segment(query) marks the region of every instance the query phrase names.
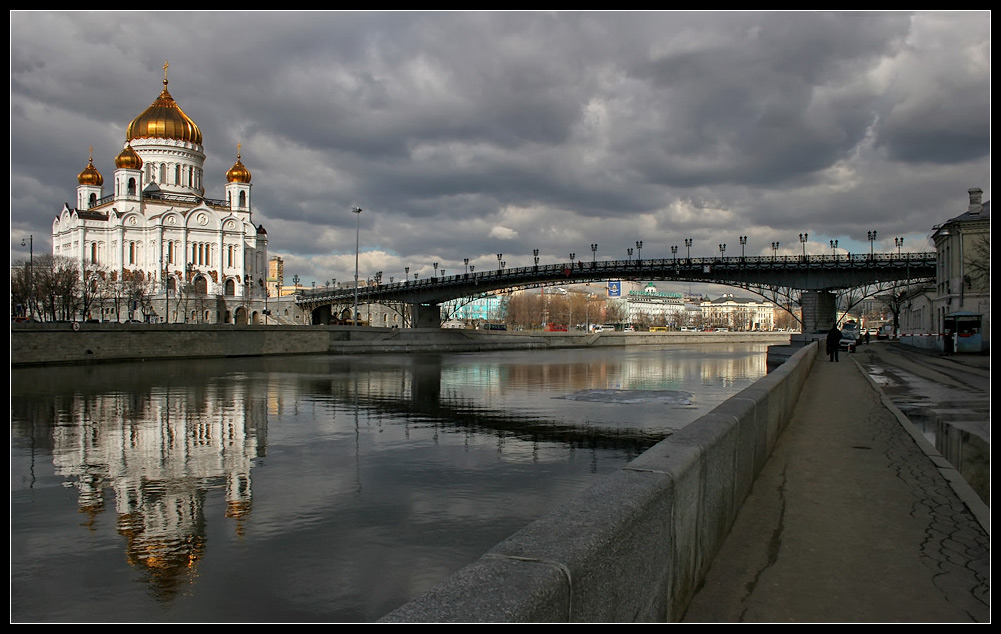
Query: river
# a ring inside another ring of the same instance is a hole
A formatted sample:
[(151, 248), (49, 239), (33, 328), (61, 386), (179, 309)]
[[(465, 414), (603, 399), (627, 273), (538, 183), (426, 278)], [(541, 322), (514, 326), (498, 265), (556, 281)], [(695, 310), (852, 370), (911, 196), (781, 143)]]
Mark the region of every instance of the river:
[(765, 344), (702, 345), (476, 353), (219, 359), (17, 369), (11, 378), (11, 620), (15, 622), (372, 622), (479, 557), (484, 551), (766, 374)]

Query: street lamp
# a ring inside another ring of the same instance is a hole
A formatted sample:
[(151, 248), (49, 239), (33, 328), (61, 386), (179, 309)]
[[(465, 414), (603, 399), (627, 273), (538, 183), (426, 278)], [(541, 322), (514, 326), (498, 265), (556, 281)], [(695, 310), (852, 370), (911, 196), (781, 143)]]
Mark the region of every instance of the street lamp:
[(469, 258), (467, 257), (468, 258), (464, 258), (464, 264), (466, 268), (466, 274), (470, 273), (469, 272)]
[(743, 259), (745, 256), (745, 246), (747, 242), (747, 236), (740, 236), (739, 238), (739, 242), (741, 246), (741, 258)]
[(806, 253), (805, 246), (808, 241), (808, 233), (801, 233), (803, 234), (799, 234), (799, 239), (803, 247), (803, 254), (804, 258), (806, 257)]
[(498, 269), (499, 271), (502, 267), (501, 261), (503, 257), (503, 253), (497, 253), (496, 255), (497, 257), (498, 265)]
[(899, 238), (895, 238), (895, 244), (898, 250), (898, 258), (901, 254), (901, 249), (904, 241), (904, 237), (897, 237)]
[(837, 255), (836, 250), (838, 246), (838, 240), (835, 239), (830, 241), (830, 245), (832, 249), (832, 253), (836, 259)]
[(409, 278), (410, 267), (406, 265), (405, 270), (404, 282), (406, 282)]
[(633, 248), (632, 247), (628, 247), (627, 249), (627, 253), (629, 260), (630, 264), (631, 262), (631, 257), (633, 252)]
[(677, 245), (673, 245), (670, 247), (671, 249), (672, 256), (676, 263), (677, 257), (678, 247)]
[(874, 248), (873, 244), (876, 238), (877, 230), (867, 231), (868, 239), (870, 242), (870, 254), (871, 260), (874, 256)]
[(637, 257), (637, 261), (640, 262), (642, 258), (641, 257), (641, 250), (643, 245), (643, 241), (636, 241)]
[(693, 241), (691, 238), (689, 238), (684, 240), (685, 245), (687, 250), (687, 259), (689, 260), (691, 259), (690, 254), (690, 249), (692, 245)]
[(32, 314), (34, 298), (33, 268), (33, 234), (29, 234), (27, 242), (22, 238), (21, 246), (29, 246), (29, 272), (28, 276), (29, 294), (28, 319), (32, 320)]
[(777, 257), (777, 251), (780, 245), (781, 244), (777, 241), (771, 243), (771, 247), (773, 250), (773, 262)]
[(596, 262), (596, 253), (598, 246), (596, 243), (592, 243), (591, 246), (592, 253), (593, 259), (592, 264), (592, 268), (595, 266)]
[(533, 255), (535, 268), (536, 272), (538, 270), (539, 256), (539, 249), (535, 248), (537, 249), (533, 249)]
[(721, 260), (724, 256), (726, 248), (726, 243), (722, 243), (718, 245), (718, 246), (721, 256)]
[(433, 262), (434, 276), (435, 277), (437, 277), (437, 271), (439, 264), (438, 262)]
[(360, 216), (362, 209), (356, 206), (351, 210), (356, 216), (356, 254), (355, 263), (354, 286), (354, 309), (352, 322), (354, 326), (358, 326), (358, 294), (359, 278), (360, 226)]

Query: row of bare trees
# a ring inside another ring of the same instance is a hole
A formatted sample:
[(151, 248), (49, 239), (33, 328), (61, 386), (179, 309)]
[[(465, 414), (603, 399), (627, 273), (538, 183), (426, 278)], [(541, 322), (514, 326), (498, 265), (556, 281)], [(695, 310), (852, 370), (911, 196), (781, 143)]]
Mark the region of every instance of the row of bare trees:
[(596, 323), (621, 322), (626, 318), (625, 312), (619, 303), (607, 303), (604, 298), (587, 293), (546, 291), (539, 293), (517, 293), (505, 299), (499, 318), (511, 327), (526, 329), (540, 329), (546, 324), (558, 324), (574, 328)]
[(11, 269), (11, 313), (13, 317), (28, 317), (41, 321), (65, 321), (92, 318), (95, 310), (111, 309), (115, 321), (153, 314), (151, 300), (155, 284), (140, 271), (127, 271), (120, 277), (99, 268), (80, 270), (78, 261), (71, 258), (42, 254), (29, 261), (17, 262)]

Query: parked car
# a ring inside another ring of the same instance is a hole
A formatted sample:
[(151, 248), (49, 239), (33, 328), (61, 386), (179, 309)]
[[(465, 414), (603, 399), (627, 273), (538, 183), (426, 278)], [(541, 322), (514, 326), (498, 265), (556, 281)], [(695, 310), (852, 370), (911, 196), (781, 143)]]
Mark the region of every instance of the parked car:
[(839, 350), (845, 350), (850, 353), (856, 352), (857, 340), (853, 331), (849, 331), (843, 331), (841, 339), (839, 343)]

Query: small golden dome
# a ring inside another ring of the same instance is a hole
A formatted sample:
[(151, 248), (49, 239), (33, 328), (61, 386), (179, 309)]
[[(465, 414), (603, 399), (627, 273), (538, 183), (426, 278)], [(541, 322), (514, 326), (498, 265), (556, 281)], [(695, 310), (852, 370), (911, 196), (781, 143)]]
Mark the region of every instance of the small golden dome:
[(127, 169), (138, 170), (142, 168), (143, 162), (141, 158), (130, 145), (126, 143), (121, 153), (116, 157), (115, 162), (117, 168), (122, 169)]
[(227, 182), (234, 183), (232, 182), (250, 183), (251, 179), (251, 174), (247, 168), (242, 163), (240, 153), (241, 146), (238, 144), (238, 150), (236, 163), (226, 173)]
[(104, 180), (102, 176), (93, 164), (92, 159), (92, 148), (87, 167), (78, 175), (78, 183), (81, 185), (103, 186)]
[(198, 127), (181, 109), (168, 92), (167, 87), (166, 69), (168, 65), (164, 64), (165, 71), (163, 81), (164, 87), (162, 92), (152, 105), (130, 123), (127, 130), (127, 140), (142, 138), (163, 138), (179, 140), (202, 145), (202, 133)]

